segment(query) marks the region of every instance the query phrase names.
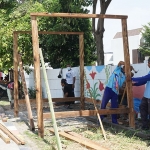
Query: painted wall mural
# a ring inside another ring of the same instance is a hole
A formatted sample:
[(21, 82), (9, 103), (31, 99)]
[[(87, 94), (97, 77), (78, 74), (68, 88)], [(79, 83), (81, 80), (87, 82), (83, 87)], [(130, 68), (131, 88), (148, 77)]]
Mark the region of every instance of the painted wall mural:
[(105, 86), (107, 84), (109, 76), (110, 76), (110, 67), (112, 66), (86, 66), (85, 69), (86, 79), (88, 80), (85, 80), (85, 96), (90, 98), (92, 94), (92, 97), (96, 100), (101, 100), (102, 98)]

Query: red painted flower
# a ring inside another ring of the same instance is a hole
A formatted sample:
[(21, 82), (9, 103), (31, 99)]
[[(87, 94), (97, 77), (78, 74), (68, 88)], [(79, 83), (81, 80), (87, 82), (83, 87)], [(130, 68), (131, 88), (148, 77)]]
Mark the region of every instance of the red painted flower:
[(99, 90), (102, 91), (104, 90), (104, 85), (99, 79), (100, 84), (99, 85)]
[(87, 81), (86, 85), (86, 89), (90, 89), (90, 85), (88, 81)]
[(91, 71), (93, 72), (89, 74), (92, 78), (94, 80), (96, 73), (96, 72)]

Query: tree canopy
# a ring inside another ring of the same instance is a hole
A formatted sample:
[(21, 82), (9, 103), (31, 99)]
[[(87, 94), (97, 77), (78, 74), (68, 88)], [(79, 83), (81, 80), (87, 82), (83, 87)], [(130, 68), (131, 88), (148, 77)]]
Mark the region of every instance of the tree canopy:
[[(31, 30), (31, 26), (30, 13), (33, 12), (48, 12), (55, 13), (59, 12), (74, 13), (88, 13), (88, 10), (84, 7), (91, 4), (90, 0), (88, 1), (78, 0), (78, 2), (74, 0), (47, 0), (41, 1), (43, 0), (36, 1), (32, 0), (26, 1), (12, 1), (15, 3), (11, 3), (11, 7), (3, 7), (3, 9), (0, 9), (0, 43), (1, 41), (0, 48), (0, 70), (7, 70), (13, 66), (13, 31), (20, 31), (20, 30), (24, 31)], [(60, 67), (64, 67), (67, 63), (71, 63), (73, 67), (79, 65), (79, 37), (76, 35), (39, 35), (39, 39), (40, 47), (42, 48), (45, 62), (50, 62), (52, 67), (55, 68)], [(84, 41), (85, 65), (91, 65), (92, 62), (96, 60), (96, 55), (94, 54), (95, 50), (95, 45), (94, 38), (91, 32), (91, 21), (88, 19), (52, 18), (42, 18), (38, 17), (38, 31), (65, 31), (84, 32)], [(23, 63), (27, 65), (33, 64), (32, 43), (31, 35), (27, 34), (19, 34), (18, 43), (18, 49), (22, 55)]]
[(150, 56), (150, 23), (148, 23), (148, 25), (143, 26), (142, 35), (142, 41), (141, 45), (139, 49), (141, 53), (145, 56)]

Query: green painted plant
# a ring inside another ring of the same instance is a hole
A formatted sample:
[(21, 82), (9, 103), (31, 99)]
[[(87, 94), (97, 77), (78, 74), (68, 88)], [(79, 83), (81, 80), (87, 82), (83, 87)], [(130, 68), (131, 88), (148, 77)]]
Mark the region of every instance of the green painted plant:
[(110, 66), (108, 65), (106, 65), (105, 70), (106, 77), (105, 86), (107, 84), (110, 74)]
[(97, 98), (102, 96), (98, 93), (98, 87), (97, 86), (98, 82), (95, 83), (93, 89), (91, 86), (89, 90), (90, 90), (91, 94), (90, 96), (90, 94), (88, 91), (88, 96), (91, 97), (92, 94), (92, 98), (96, 100), (97, 99), (99, 99)]

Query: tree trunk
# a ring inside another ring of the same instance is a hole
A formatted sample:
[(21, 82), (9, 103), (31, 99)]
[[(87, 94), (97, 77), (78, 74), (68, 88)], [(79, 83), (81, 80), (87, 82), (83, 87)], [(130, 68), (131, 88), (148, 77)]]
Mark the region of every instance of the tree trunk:
[[(94, 33), (94, 37), (96, 42), (97, 58), (97, 61), (98, 65), (104, 65), (104, 52), (103, 39), (103, 35), (105, 30), (104, 27), (104, 20), (103, 18), (99, 18), (98, 21), (97, 25), (97, 29), (95, 29), (95, 19), (92, 20), (92, 29)], [(112, 0), (100, 0), (100, 10), (101, 10), (100, 14), (105, 14), (107, 9), (109, 5)], [(97, 0), (93, 0), (93, 13), (96, 13), (96, 10)]]
[(97, 64), (100, 65), (104, 65), (104, 54), (103, 39), (103, 35), (105, 30), (104, 29), (104, 19), (99, 19), (100, 22), (100, 26), (99, 27), (101, 28), (94, 33), (94, 37), (96, 42), (97, 56)]

